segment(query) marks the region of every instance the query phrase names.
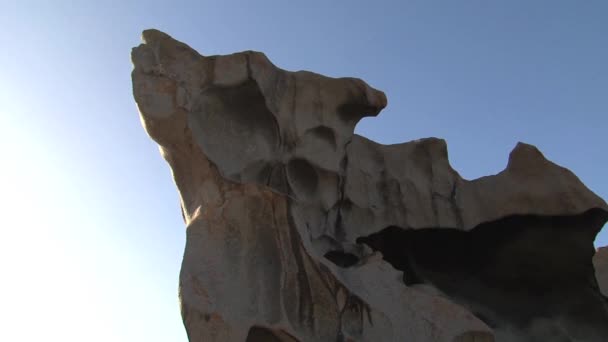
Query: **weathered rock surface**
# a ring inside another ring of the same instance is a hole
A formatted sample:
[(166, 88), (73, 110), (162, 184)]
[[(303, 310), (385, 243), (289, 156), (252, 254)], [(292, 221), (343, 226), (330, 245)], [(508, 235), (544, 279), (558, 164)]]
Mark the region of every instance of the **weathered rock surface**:
[(608, 247), (603, 247), (598, 249), (593, 259), (593, 261), (596, 273), (596, 278), (601, 291), (604, 296), (608, 297)]
[[(547, 160), (535, 147), (520, 142), (511, 153), (507, 168), (501, 173), (471, 181), (464, 180), (450, 167), (445, 140), (432, 138), (385, 146), (352, 133), (360, 118), (377, 115), (387, 104), (385, 95), (356, 78), (331, 78), (305, 71), (289, 72), (274, 66), (262, 53), (250, 51), (223, 56), (204, 56), (157, 30), (143, 32), (144, 44), (133, 49), (133, 91), (146, 132), (160, 145), (161, 153), (170, 165), (180, 196), (188, 237), (179, 281), (182, 315), (190, 341), (608, 341), (608, 300), (600, 293), (593, 266), (594, 238), (608, 218), (608, 204), (585, 187), (573, 173)], [(605, 257), (596, 263), (598, 281), (606, 286)]]

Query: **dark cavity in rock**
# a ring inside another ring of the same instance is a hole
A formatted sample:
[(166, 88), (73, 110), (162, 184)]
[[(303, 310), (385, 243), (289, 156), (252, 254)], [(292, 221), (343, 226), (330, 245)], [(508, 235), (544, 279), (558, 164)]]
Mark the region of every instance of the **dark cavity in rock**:
[(453, 300), (466, 307), (499, 333), (511, 334), (527, 341), (570, 341), (570, 337), (583, 341), (606, 341), (602, 337), (608, 336), (608, 301), (600, 294), (591, 259), (595, 253), (592, 242), (608, 216), (608, 212), (598, 209), (592, 209), (582, 214), (570, 216), (550, 216), (516, 215), (479, 225), (469, 232), (447, 228), (403, 229), (392, 225), (379, 232), (357, 239), (357, 243), (363, 243), (382, 253), (385, 260), (395, 268), (404, 271), (407, 286), (425, 282), (433, 285)]

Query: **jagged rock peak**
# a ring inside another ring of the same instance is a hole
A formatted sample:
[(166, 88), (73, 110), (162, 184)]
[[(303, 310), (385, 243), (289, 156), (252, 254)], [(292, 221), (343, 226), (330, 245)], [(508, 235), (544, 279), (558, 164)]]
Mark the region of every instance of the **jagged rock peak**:
[(567, 340), (604, 341), (608, 336), (608, 310), (593, 269), (593, 240), (608, 218), (608, 204), (584, 186), (572, 172), (547, 160), (536, 147), (519, 142), (510, 155), (507, 168), (499, 174), (470, 181), (463, 179), (449, 164), (446, 141), (432, 137), (395, 145), (383, 145), (352, 133), (362, 117), (377, 115), (387, 104), (385, 94), (357, 78), (332, 78), (305, 71), (290, 72), (274, 66), (263, 53), (250, 51), (221, 56), (204, 56), (156, 29), (143, 32), (144, 44), (133, 49), (133, 91), (146, 132), (160, 145), (161, 154), (169, 163), (181, 199), (182, 213), (187, 226), (187, 240), (180, 278), (180, 299), (185, 326), (191, 341), (528, 341)]

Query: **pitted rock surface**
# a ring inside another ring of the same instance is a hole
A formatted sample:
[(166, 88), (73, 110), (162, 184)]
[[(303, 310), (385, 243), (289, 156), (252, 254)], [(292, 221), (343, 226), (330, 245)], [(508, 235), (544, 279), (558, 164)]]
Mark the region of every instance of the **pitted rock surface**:
[(593, 269), (593, 240), (608, 218), (608, 205), (585, 186), (572, 172), (547, 160), (536, 147), (519, 142), (510, 154), (507, 168), (497, 175), (466, 181), (450, 166), (445, 140), (430, 138), (394, 145), (383, 145), (352, 133), (362, 117), (378, 115), (387, 104), (385, 95), (357, 78), (332, 78), (305, 71), (290, 72), (276, 67), (260, 52), (249, 51), (223, 56), (204, 56), (156, 29), (143, 32), (143, 44), (133, 49), (133, 91), (146, 132), (159, 144), (161, 153), (170, 166), (180, 196), (187, 238), (179, 285), (182, 316), (190, 341), (604, 341), (608, 339), (608, 303), (599, 290), (603, 272)]

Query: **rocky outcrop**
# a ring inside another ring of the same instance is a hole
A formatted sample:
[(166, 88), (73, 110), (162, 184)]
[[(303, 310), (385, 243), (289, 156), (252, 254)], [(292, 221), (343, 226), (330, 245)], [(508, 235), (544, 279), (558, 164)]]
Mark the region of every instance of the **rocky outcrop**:
[(133, 90), (144, 127), (170, 165), (180, 196), (187, 237), (180, 279), (180, 296), (183, 319), (190, 341), (605, 341), (608, 337), (608, 302), (600, 292), (592, 263), (594, 238), (608, 218), (608, 205), (584, 186), (573, 173), (547, 160), (535, 147), (520, 142), (511, 153), (507, 169), (496, 175), (467, 182), (450, 166), (445, 141), (433, 138), (386, 146), (352, 133), (360, 118), (377, 115), (388, 103), (384, 94), (356, 78), (331, 78), (305, 71), (289, 72), (274, 66), (262, 53), (250, 51), (223, 56), (204, 56), (156, 29), (143, 32), (144, 44), (133, 49)]

